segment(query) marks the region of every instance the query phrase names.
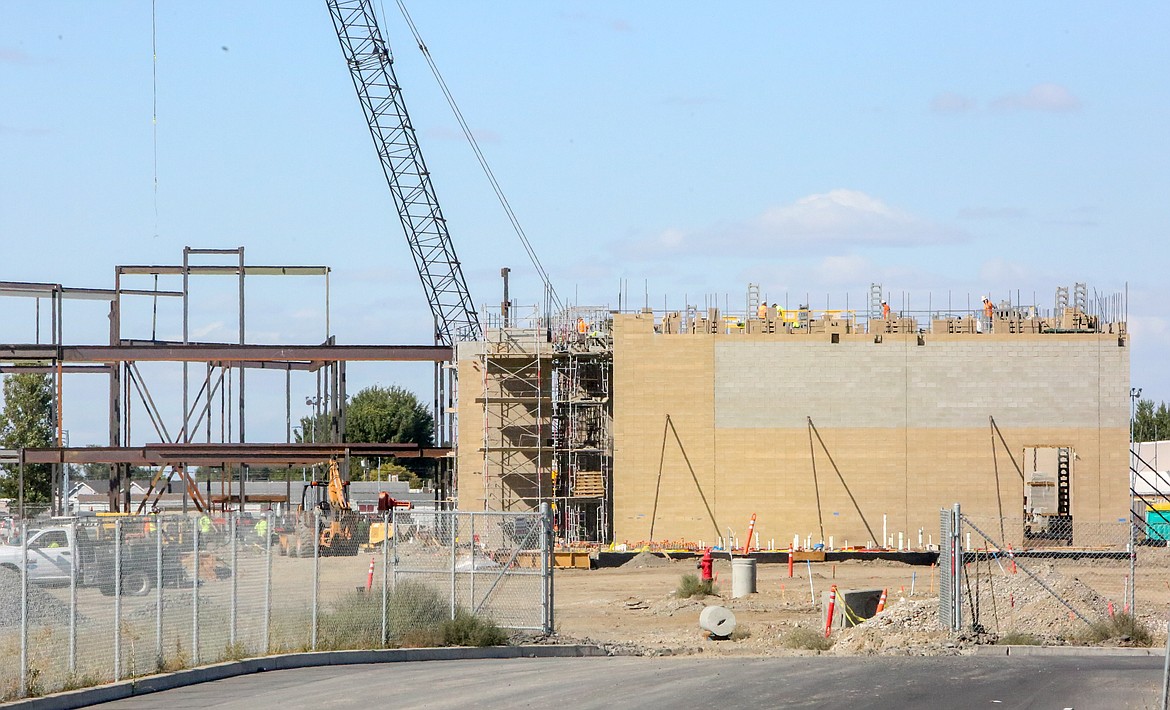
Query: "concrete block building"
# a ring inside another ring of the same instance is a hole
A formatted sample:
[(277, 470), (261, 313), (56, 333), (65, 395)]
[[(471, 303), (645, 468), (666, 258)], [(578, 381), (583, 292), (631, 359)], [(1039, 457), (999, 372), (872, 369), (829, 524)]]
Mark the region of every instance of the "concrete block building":
[[(837, 314), (804, 312), (729, 318), (717, 312), (608, 314), (600, 347), (558, 341), (554, 328), (537, 329), (524, 357), (532, 372), (523, 385), (490, 376), (492, 344), (470, 344), (460, 351), (460, 445), (458, 469), (460, 508), (520, 509), (548, 500), (562, 513), (572, 506), (581, 472), (556, 450), (565, 428), (558, 409), (566, 348), (575, 348), (611, 367), (604, 393), (603, 464), (590, 466), (602, 477), (584, 521), (560, 518), (569, 540), (690, 545), (744, 542), (748, 521), (754, 514), (756, 541), (784, 548), (794, 539), (849, 545), (918, 546), (919, 534), (936, 542), (940, 509), (960, 501), (969, 515), (1013, 519), (1016, 542), (1074, 544), (1076, 525), (1128, 520), (1129, 353), (1124, 323), (1106, 323), (1068, 307), (1048, 320), (1013, 311), (987, 318), (938, 318), (921, 327), (915, 318), (872, 318), (864, 324)], [(509, 419), (498, 414), (505, 408), (517, 409)], [(515, 358), (516, 342), (502, 349)], [(496, 405), (484, 393), (495, 389)]]

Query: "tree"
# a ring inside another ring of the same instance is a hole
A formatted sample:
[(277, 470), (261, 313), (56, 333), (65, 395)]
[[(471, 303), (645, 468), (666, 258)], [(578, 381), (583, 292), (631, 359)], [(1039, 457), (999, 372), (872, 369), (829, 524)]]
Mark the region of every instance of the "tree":
[[(422, 447), (433, 446), (434, 423), (429, 410), (408, 390), (395, 386), (388, 387), (372, 386), (362, 390), (348, 400), (346, 441), (354, 443), (415, 443)], [(329, 416), (321, 414), (301, 418), (301, 430), (296, 437), (297, 442), (329, 442)], [(397, 462), (420, 476), (430, 476), (433, 462), (424, 459), (406, 459)]]
[[(14, 449), (25, 448), (40, 448), (52, 446), (54, 429), (52, 417), (53, 396), (49, 376), (31, 373), (21, 373), (5, 376), (3, 384), (3, 408), (0, 412), (0, 448)], [(51, 466), (42, 464), (24, 466), (25, 501), (29, 503), (46, 503), (51, 499), (52, 491)], [(19, 498), (19, 466), (5, 466), (6, 475), (0, 481), (0, 497)]]
[(421, 404), (415, 395), (407, 390), (394, 386), (387, 388), (374, 386), (362, 390), (352, 398), (348, 408), (346, 440), (351, 442), (370, 443), (415, 443), (425, 447), (433, 445), (433, 420), (427, 408)]
[(1152, 400), (1142, 399), (1137, 402), (1135, 409), (1133, 425), (1133, 438), (1134, 442), (1156, 441), (1170, 438), (1170, 409), (1165, 402), (1161, 402), (1156, 408)]

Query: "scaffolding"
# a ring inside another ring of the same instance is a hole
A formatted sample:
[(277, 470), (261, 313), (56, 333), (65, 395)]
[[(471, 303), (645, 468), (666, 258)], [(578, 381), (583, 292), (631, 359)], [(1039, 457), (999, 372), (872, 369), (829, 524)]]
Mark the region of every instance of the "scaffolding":
[(487, 311), (484, 347), (480, 356), (482, 380), (483, 436), (483, 475), (485, 509), (515, 512), (535, 510), (552, 494), (552, 452), (549, 435), (552, 400), (551, 362), (553, 353), (547, 323), (534, 306), (528, 315), (518, 317), (515, 313)]
[(611, 539), (612, 471), (613, 440), (612, 427), (612, 316), (605, 308), (568, 308), (558, 316), (559, 332), (565, 335), (557, 342), (557, 354), (553, 361), (553, 393), (552, 434), (554, 467), (553, 471), (555, 522), (557, 536), (569, 544), (604, 542)]
[(506, 300), (499, 311), (487, 310), (484, 344), (478, 355), (482, 394), (476, 401), (483, 409), (483, 504), (486, 510), (521, 511), (538, 509), (541, 503), (549, 503), (554, 512), (554, 533), (563, 544), (599, 543), (609, 540), (612, 467), (612, 411), (610, 401), (612, 370), (611, 313), (605, 308), (566, 307), (550, 318), (535, 306), (522, 311)]

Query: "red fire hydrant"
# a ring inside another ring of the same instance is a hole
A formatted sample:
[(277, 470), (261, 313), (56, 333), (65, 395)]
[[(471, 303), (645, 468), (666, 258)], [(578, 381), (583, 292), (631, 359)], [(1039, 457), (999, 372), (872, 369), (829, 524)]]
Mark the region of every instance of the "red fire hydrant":
[(713, 560), (710, 548), (707, 548), (704, 553), (700, 561), (701, 581), (706, 582), (713, 580)]

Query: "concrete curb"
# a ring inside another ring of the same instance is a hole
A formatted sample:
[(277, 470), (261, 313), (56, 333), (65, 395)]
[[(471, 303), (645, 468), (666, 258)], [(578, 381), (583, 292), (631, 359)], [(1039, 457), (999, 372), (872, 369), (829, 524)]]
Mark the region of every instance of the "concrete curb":
[(458, 647), (364, 650), (296, 653), (276, 655), (223, 663), (169, 673), (143, 677), (100, 686), (0, 704), (4, 709), (35, 710), (67, 710), (196, 684), (267, 671), (326, 666), (424, 661), (442, 661), (475, 659), (566, 658), (607, 656), (607, 652), (597, 646), (583, 645), (527, 645), (519, 646), (481, 647), (470, 648)]
[(988, 645), (974, 647), (972, 655), (985, 656), (1100, 656), (1161, 657), (1165, 655), (1165, 648), (1096, 647), (1064, 646), (1043, 646), (1011, 645), (997, 646)]

